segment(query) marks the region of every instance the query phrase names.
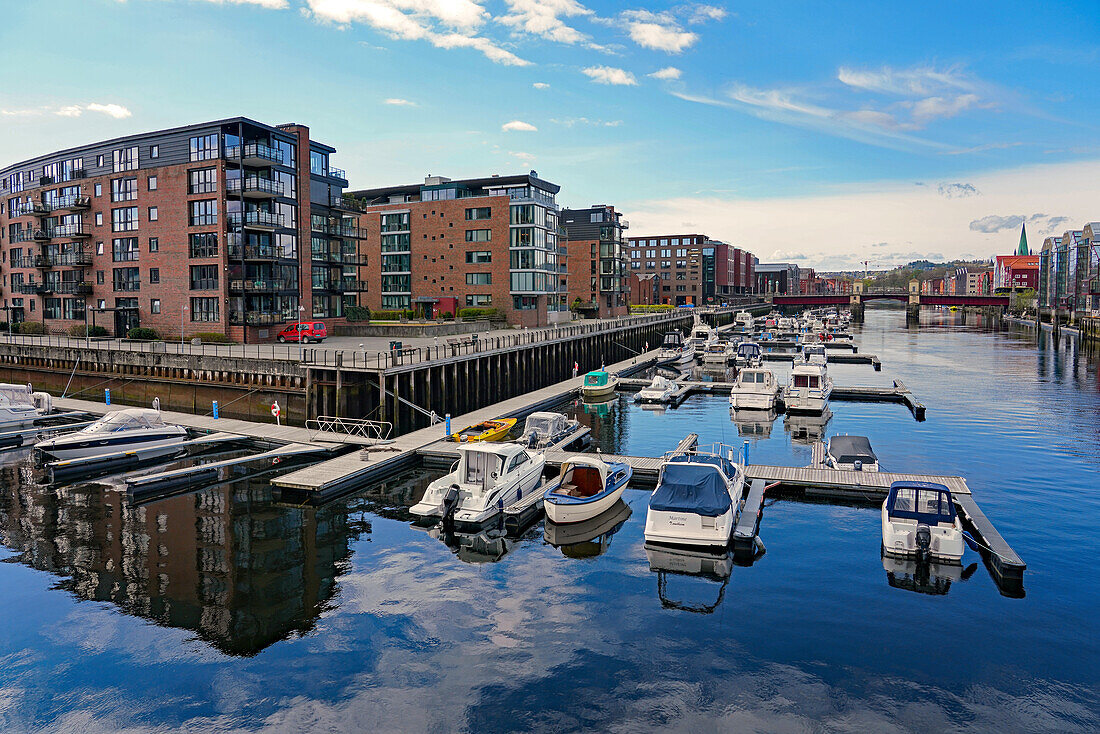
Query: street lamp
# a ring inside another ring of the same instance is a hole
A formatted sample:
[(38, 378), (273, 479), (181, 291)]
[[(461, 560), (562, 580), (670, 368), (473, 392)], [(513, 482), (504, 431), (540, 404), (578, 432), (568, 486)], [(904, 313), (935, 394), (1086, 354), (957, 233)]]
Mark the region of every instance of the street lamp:
[(301, 345), (302, 343), (302, 331), (301, 324), (302, 314), (304, 311), (304, 306), (299, 304), (298, 311), (298, 321), (297, 328), (298, 344)]
[(184, 332), (185, 326), (186, 316), (189, 310), (188, 305), (183, 305), (181, 311), (181, 347), (184, 343)]

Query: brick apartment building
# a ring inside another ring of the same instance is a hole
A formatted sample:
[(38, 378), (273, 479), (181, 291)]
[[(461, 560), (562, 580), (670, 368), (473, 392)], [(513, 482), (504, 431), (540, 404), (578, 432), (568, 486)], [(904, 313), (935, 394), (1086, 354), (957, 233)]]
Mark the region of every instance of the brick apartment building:
[(585, 209), (563, 209), (561, 217), (562, 228), (565, 234), (567, 252), (568, 302), (572, 305), (579, 301), (579, 310), (601, 318), (617, 317), (628, 314), (629, 288), (627, 263), (622, 232), (630, 226), (612, 205), (596, 205)]
[(643, 300), (651, 275), (661, 281), (656, 287), (661, 303), (676, 305), (706, 305), (720, 303), (729, 296), (752, 292), (753, 288), (756, 259), (751, 253), (700, 234), (681, 234), (664, 236), (630, 237), (627, 248), (632, 288), (637, 288)]
[(310, 139), (308, 127), (297, 124), (271, 126), (240, 117), (124, 137), (47, 154), (0, 169), (0, 279), (5, 317), (15, 321), (39, 321), (53, 334), (92, 322), (119, 336), (138, 325), (156, 329), (164, 337), (213, 331), (247, 343), (272, 339), (282, 325), (300, 318), (340, 318), (362, 288), (353, 213), (343, 203), (346, 174), (329, 164), (335, 149)]
[(530, 174), (458, 180), (429, 175), (423, 183), (361, 190), (349, 194), (361, 207), (357, 226), (367, 234), (360, 242), (362, 257), (381, 266), (371, 269), (364, 303), (373, 309), (411, 309), (421, 314), (436, 315), (469, 307), (491, 307), (501, 310), (510, 323), (537, 327), (570, 320), (560, 261), (565, 249), (559, 245), (559, 209), (555, 198), (561, 187), (539, 178), (533, 170)]
[(800, 268), (797, 264), (789, 263), (757, 263), (755, 270), (756, 284), (756, 292), (760, 294), (799, 294), (801, 286)]

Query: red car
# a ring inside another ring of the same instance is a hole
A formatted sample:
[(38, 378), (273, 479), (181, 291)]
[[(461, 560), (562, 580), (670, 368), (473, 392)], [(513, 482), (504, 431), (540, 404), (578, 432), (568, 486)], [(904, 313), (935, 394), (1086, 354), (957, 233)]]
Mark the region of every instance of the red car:
[(307, 343), (316, 342), (321, 343), (327, 336), (327, 330), (324, 322), (303, 322), (292, 324), (283, 329), (277, 336), (277, 341), (280, 343), (292, 342)]

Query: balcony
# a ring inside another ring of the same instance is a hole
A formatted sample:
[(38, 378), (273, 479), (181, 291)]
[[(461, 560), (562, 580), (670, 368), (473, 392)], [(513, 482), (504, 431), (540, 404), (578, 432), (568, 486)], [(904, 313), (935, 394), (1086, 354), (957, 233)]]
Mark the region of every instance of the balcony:
[(289, 318), (286, 314), (279, 312), (247, 311), (248, 312), (234, 311), (229, 311), (229, 323), (235, 325), (249, 325), (253, 326), (274, 325), (280, 325), (288, 322)]
[(236, 279), (230, 281), (230, 290), (236, 292), (242, 292), (269, 293), (293, 289), (293, 285), (288, 280), (282, 279)]
[(337, 283), (338, 290), (345, 293), (356, 292), (368, 292), (368, 282), (352, 278), (342, 278)]
[(351, 212), (361, 212), (365, 210), (362, 204), (357, 200), (353, 198), (349, 198), (339, 195), (330, 195), (329, 200), (329, 208)]
[(31, 238), (36, 242), (45, 242), (49, 240), (53, 237), (53, 230), (42, 228), (35, 228), (31, 234)]
[(271, 198), (284, 195), (284, 187), (281, 181), (274, 180), (257, 177), (247, 177), (242, 184), (242, 179), (230, 179), (226, 181), (227, 194), (242, 195), (246, 198), (258, 199)]
[(329, 165), (328, 175), (329, 177), (341, 180), (347, 182), (347, 177), (346, 172), (342, 169)]
[(227, 248), (227, 255), (230, 260), (261, 260), (268, 261), (277, 259), (296, 260), (296, 255), (292, 252), (287, 252), (272, 246), (247, 245), (243, 247), (241, 245), (229, 244)]
[(35, 254), (32, 261), (29, 256), (22, 259), (21, 264), (17, 266), (13, 263), (13, 267), (31, 267), (42, 269), (49, 269), (55, 267), (90, 267), (92, 263), (92, 254), (81, 252), (50, 254)]
[[(276, 213), (257, 210), (246, 212), (243, 219), (243, 225), (245, 228), (272, 231), (284, 226), (284, 215)], [(231, 212), (228, 216), (229, 223), (233, 226), (237, 227), (241, 226), (242, 218), (240, 212)]]
[(83, 296), (88, 296), (92, 294), (92, 283), (83, 281), (64, 281), (55, 287), (54, 292), (59, 294), (63, 294)]
[(84, 224), (82, 222), (70, 224), (60, 225), (54, 228), (52, 236), (59, 238), (77, 238), (90, 237), (92, 233), (84, 228)]
[(46, 295), (51, 292), (48, 286), (45, 283), (31, 282), (14, 285), (14, 290), (20, 294), (25, 295)]
[(251, 167), (265, 167), (273, 165), (280, 165), (284, 163), (282, 152), (278, 149), (262, 143), (248, 143), (242, 146), (233, 146), (226, 148), (225, 155), (226, 159), (232, 162), (238, 162)]
[(70, 195), (59, 197), (52, 202), (52, 211), (81, 211), (89, 209), (91, 205), (91, 197), (80, 195)]
[(366, 229), (360, 228), (353, 225), (348, 225), (329, 223), (324, 231), (331, 237), (340, 238), (364, 239), (368, 236)]

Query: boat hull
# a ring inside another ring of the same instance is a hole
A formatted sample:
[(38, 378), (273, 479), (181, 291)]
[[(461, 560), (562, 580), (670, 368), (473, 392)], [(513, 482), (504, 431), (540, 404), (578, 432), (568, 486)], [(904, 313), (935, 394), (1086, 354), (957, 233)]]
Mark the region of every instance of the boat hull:
[[(165, 447), (165, 454), (171, 453), (176, 449), (174, 445), (188, 438), (185, 428), (178, 428), (177, 430), (139, 437), (116, 437), (99, 439), (91, 438), (80, 440), (75, 438), (68, 439), (64, 437), (45, 442), (35, 447), (43, 453), (58, 460), (82, 458), (139, 449), (146, 450), (158, 447)], [(131, 438), (135, 440), (124, 441), (123, 438)]]
[[(882, 551), (885, 555), (897, 558), (919, 558), (919, 553), (916, 542), (917, 523), (912, 521), (900, 521), (890, 518), (884, 503), (882, 511)], [(943, 563), (960, 563), (965, 547), (961, 524), (957, 518), (952, 526), (936, 525), (929, 525), (930, 537), (930, 544), (927, 559)]]
[(0, 430), (15, 428), (31, 425), (42, 416), (34, 406), (11, 406), (0, 409)]
[(587, 398), (600, 397), (604, 397), (613, 394), (616, 389), (617, 383), (609, 382), (608, 384), (599, 386), (582, 386), (581, 391), (582, 395)]
[(772, 409), (775, 405), (776, 397), (775, 393), (736, 392), (735, 391), (730, 394), (730, 406), (735, 409), (768, 410)]
[(646, 542), (665, 545), (699, 547), (721, 547), (728, 544), (736, 521), (735, 509), (739, 506), (735, 501), (732, 507), (723, 514), (713, 518), (686, 512), (668, 512), (649, 509), (647, 513), (644, 536)]
[(557, 524), (566, 524), (582, 522), (593, 518), (612, 507), (620, 498), (625, 488), (625, 483), (606, 495), (595, 497), (592, 501), (563, 503), (556, 502), (552, 496), (544, 497), (544, 509), (548, 520)]

